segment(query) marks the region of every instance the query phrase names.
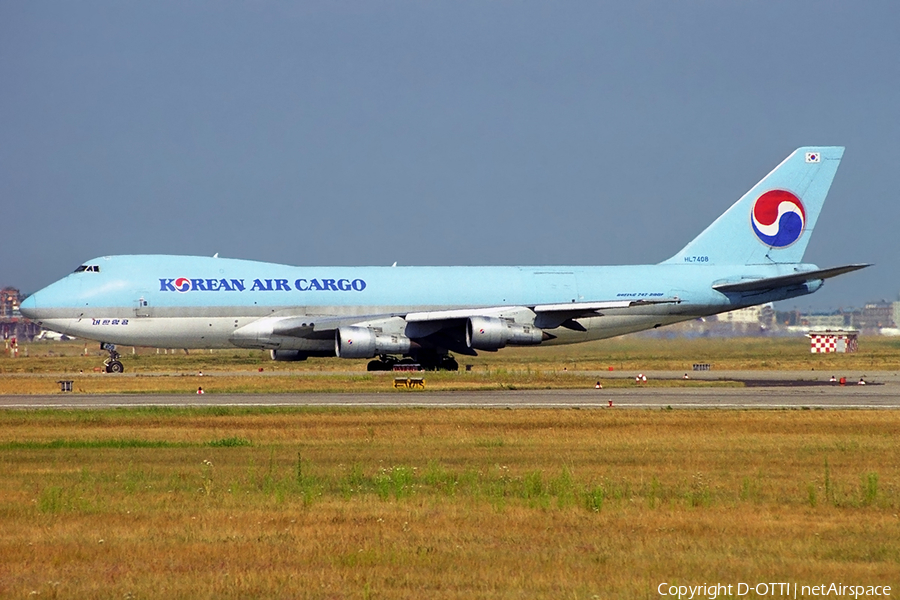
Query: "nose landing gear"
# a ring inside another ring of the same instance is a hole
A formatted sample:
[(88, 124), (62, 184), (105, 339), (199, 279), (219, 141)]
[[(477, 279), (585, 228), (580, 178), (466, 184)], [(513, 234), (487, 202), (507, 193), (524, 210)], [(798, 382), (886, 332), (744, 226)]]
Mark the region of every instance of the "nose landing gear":
[(120, 354), (116, 351), (116, 347), (114, 344), (106, 343), (101, 343), (100, 348), (109, 352), (109, 357), (104, 362), (105, 369), (107, 373), (120, 373), (124, 372), (124, 364), (119, 360)]

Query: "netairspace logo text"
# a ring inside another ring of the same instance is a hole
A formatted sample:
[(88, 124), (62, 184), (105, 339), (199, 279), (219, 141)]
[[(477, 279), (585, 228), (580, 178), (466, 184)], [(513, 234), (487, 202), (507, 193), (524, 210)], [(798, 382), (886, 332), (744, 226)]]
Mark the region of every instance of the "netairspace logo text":
[(657, 591), (660, 596), (670, 596), (679, 600), (686, 600), (706, 598), (712, 600), (722, 597), (742, 597), (752, 593), (755, 597), (792, 598), (845, 598), (890, 597), (892, 586), (850, 585), (839, 583), (826, 583), (815, 585), (807, 585), (785, 582), (747, 584), (749, 583), (725, 584), (677, 585), (664, 582), (659, 584)]

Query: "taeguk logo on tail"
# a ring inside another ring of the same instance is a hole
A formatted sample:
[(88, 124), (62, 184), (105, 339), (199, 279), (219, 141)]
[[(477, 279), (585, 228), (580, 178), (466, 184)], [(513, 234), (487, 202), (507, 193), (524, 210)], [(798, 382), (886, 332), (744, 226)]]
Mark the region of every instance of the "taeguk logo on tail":
[(805, 224), (805, 210), (802, 203), (798, 197), (790, 192), (782, 190), (771, 190), (761, 195), (754, 204), (751, 214), (751, 225), (754, 232), (761, 241), (772, 248), (785, 248), (798, 240), (803, 232)]

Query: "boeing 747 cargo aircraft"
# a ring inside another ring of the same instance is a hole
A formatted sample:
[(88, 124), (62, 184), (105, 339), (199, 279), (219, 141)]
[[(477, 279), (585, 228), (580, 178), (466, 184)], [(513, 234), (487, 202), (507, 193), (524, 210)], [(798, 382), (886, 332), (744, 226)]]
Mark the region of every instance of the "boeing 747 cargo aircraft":
[(87, 261), (66, 277), (33, 294), (22, 303), (21, 312), (44, 327), (67, 335), (96, 340), (110, 353), (105, 366), (110, 373), (125, 370), (114, 345), (196, 349), (239, 347), (270, 350), (274, 360), (303, 360), (313, 355), (369, 360), (369, 370), (388, 370), (399, 361), (416, 361), (426, 368), (454, 370), (459, 366), (452, 354), (473, 355), (510, 346), (564, 344), (606, 338), (815, 292), (826, 279), (869, 266), (856, 264), (824, 269), (801, 262), (842, 155), (843, 147), (804, 147), (795, 151), (677, 254), (659, 264), (629, 266), (412, 267), (299, 267), (224, 258), (159, 255), (106, 256)]

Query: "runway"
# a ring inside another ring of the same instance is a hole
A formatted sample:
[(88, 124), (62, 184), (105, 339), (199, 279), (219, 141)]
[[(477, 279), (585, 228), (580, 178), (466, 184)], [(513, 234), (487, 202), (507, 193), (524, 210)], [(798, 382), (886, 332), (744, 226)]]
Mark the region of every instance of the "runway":
[(0, 395), (0, 409), (88, 409), (142, 407), (333, 407), (338, 408), (371, 407), (398, 408), (403, 407), (504, 409), (509, 408), (601, 409), (778, 409), (900, 409), (900, 383), (892, 381), (881, 384), (843, 386), (801, 383), (792, 385), (774, 379), (771, 386), (757, 380), (752, 386), (740, 388), (631, 388), (571, 390), (519, 390), (452, 392), (411, 391), (375, 393), (233, 394), (176, 395), (94, 395), (72, 394), (34, 395)]

